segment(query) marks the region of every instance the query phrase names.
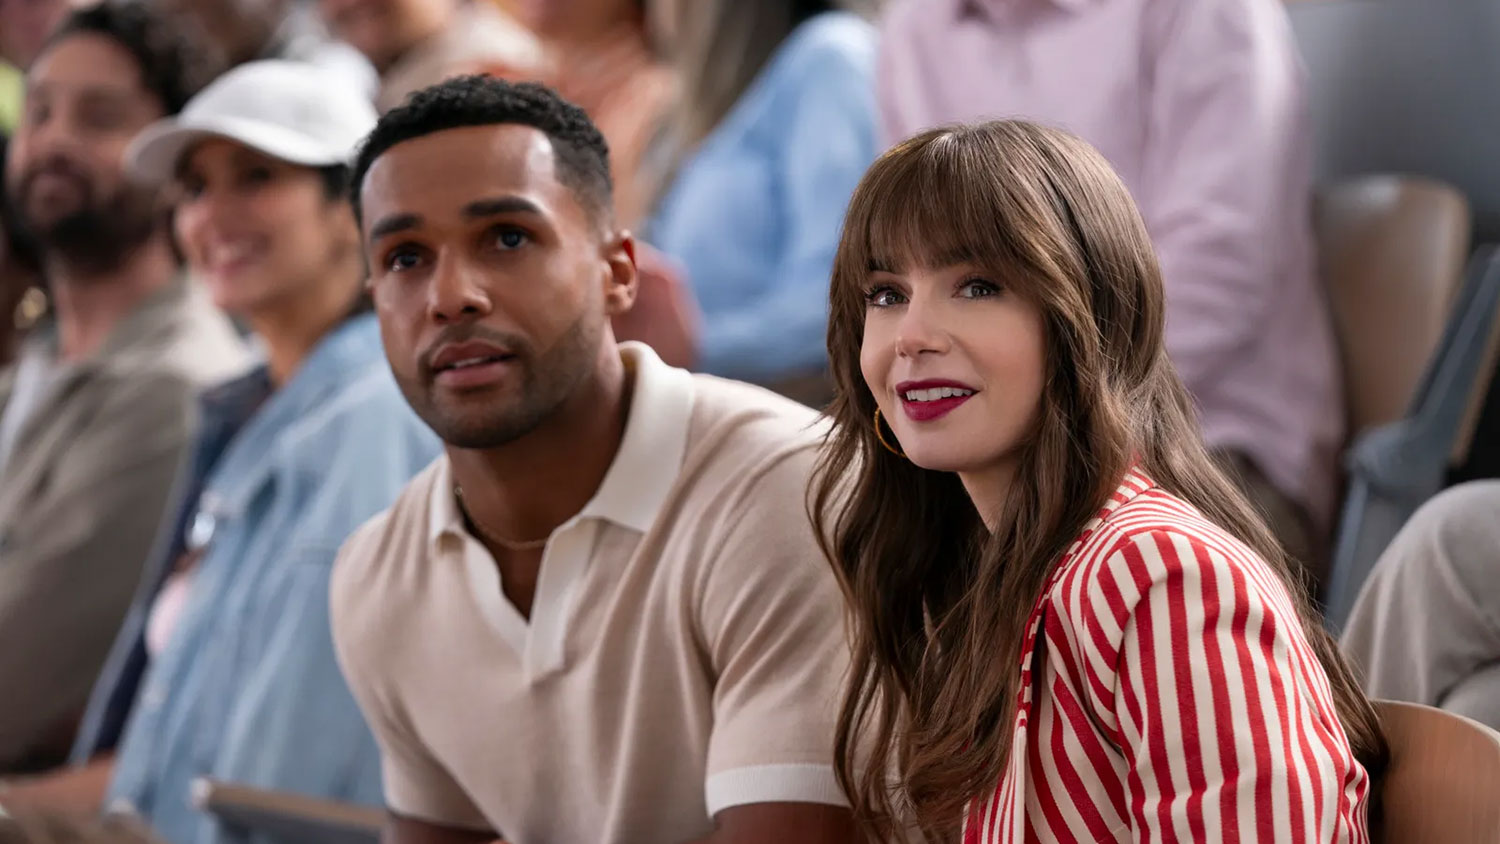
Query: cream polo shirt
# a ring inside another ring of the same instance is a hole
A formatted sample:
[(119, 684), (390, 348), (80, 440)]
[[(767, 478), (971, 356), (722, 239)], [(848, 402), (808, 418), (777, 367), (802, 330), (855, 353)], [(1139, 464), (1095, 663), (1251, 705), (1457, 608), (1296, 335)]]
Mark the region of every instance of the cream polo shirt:
[(530, 622), (505, 599), (493, 557), (464, 529), (445, 457), (415, 478), (391, 509), (360, 529), (344, 547), (333, 580), (333, 626), (343, 669), (382, 747), (387, 801), (398, 814), (449, 825), (498, 831), (512, 844), (674, 844), (710, 833), (714, 814), (728, 807), (763, 802), (845, 803), (831, 769), (837, 702), (848, 663), (840, 595), (806, 516), (806, 487), (822, 431), (813, 412), (758, 388), (666, 367), (646, 346), (623, 344), (622, 357), (635, 374), (631, 408), (620, 450), (592, 501), (551, 535), (544, 553)]

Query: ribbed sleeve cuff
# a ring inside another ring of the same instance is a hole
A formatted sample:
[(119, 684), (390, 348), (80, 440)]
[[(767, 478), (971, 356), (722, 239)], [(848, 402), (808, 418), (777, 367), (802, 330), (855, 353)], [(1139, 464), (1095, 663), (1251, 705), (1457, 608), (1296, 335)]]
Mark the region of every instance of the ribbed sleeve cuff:
[(847, 806), (848, 802), (838, 782), (831, 766), (812, 764), (779, 764), (737, 768), (711, 775), (705, 785), (707, 808), (711, 817), (730, 807), (757, 803), (792, 802)]

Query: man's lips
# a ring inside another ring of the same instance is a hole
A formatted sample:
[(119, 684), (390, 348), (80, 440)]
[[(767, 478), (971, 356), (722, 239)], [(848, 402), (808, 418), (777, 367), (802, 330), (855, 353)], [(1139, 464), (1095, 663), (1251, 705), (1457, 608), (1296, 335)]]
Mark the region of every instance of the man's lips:
[(81, 201), (89, 198), (90, 186), (87, 180), (69, 171), (54, 169), (47, 169), (33, 173), (21, 188), (20, 195), (26, 201), (48, 201), (64, 197), (74, 197)]
[(503, 378), (514, 366), (516, 355), (510, 350), (501, 346), (482, 341), (470, 341), (443, 345), (432, 357), (430, 366), (435, 382), (441, 386), (458, 389), (470, 389), (492, 385)]
[(482, 341), (469, 341), (465, 342), (445, 344), (432, 355), (430, 367), (435, 373), (508, 360), (515, 356), (510, 350), (497, 345)]

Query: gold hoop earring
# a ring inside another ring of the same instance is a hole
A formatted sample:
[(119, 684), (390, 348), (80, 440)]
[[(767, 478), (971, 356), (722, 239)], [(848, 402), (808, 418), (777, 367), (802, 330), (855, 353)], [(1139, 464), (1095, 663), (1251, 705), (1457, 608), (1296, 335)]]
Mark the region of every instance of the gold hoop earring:
[(897, 447), (892, 445), (886, 438), (882, 430), (882, 418), (880, 409), (877, 407), (874, 412), (873, 420), (875, 433), (881, 445), (889, 451), (899, 457), (906, 458), (904, 451)]

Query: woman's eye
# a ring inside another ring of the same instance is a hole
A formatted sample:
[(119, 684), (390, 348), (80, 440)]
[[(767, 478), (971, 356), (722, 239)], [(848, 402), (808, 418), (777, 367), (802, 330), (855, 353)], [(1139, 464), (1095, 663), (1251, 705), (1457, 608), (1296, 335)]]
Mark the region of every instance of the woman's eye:
[(998, 295), (1001, 291), (1000, 285), (981, 279), (971, 279), (962, 283), (958, 291), (963, 298), (977, 299)]
[(865, 292), (865, 299), (868, 306), (880, 308), (894, 306), (904, 302), (904, 297), (897, 291), (888, 287), (879, 287)]
[(272, 181), (274, 175), (270, 169), (265, 167), (255, 167), (248, 170), (245, 175), (245, 181), (250, 184), (260, 185)]
[(187, 200), (193, 200), (201, 197), (205, 191), (205, 183), (200, 179), (187, 178), (180, 181), (177, 187), (177, 192), (180, 199)]

